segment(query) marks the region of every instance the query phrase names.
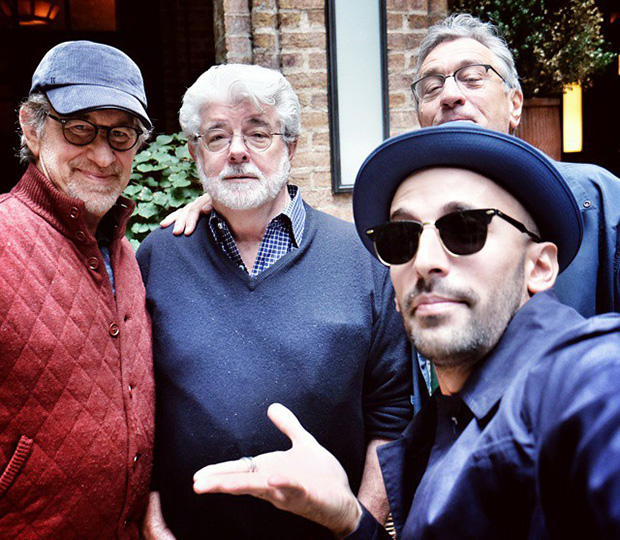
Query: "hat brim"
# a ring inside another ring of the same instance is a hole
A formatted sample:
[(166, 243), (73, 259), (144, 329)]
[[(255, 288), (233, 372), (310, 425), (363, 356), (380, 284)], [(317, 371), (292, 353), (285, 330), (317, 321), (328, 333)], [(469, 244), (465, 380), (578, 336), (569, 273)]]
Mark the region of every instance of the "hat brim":
[(376, 257), (374, 247), (365, 230), (389, 221), (391, 203), (398, 187), (405, 179), (418, 170), (435, 167), (456, 167), (474, 171), (494, 181), (517, 199), (528, 211), (538, 226), (542, 238), (557, 245), (560, 271), (564, 270), (577, 254), (583, 235), (583, 224), (577, 203), (565, 181), (551, 160), (528, 143), (513, 136), (489, 130), (470, 123), (456, 122), (403, 134), (387, 140), (371, 153), (358, 172), (353, 195), (353, 212), (357, 231), (366, 248)]
[(46, 89), (45, 93), (56, 112), (63, 115), (69, 115), (77, 112), (102, 109), (119, 109), (137, 116), (143, 123), (147, 129), (152, 129), (152, 123), (142, 103), (133, 96), (121, 90), (110, 87), (96, 85), (74, 84), (59, 87)]

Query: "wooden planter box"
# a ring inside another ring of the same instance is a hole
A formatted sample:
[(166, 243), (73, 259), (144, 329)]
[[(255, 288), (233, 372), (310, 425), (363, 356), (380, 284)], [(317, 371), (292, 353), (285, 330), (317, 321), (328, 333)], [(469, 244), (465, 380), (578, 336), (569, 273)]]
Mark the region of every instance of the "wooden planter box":
[(524, 100), (522, 118), (516, 132), (517, 136), (523, 139), (544, 152), (551, 158), (559, 161), (561, 158), (562, 142), (561, 119), (561, 98), (529, 98)]

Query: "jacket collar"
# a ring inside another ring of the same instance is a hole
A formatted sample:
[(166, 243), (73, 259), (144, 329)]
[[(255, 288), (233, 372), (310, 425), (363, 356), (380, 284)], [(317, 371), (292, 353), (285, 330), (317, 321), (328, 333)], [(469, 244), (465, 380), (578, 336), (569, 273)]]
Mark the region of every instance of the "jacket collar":
[[(560, 303), (553, 292), (537, 293), (516, 313), (496, 347), (478, 364), (459, 395), (472, 412), (478, 422), (485, 424), (491, 419), (502, 396), (519, 371), (532, 363), (540, 361), (540, 351), (546, 350), (545, 343), (554, 339), (558, 328), (565, 328), (581, 317), (575, 310)], [(437, 416), (435, 399), (431, 398), (414, 418), (398, 440), (380, 447), (378, 453), (387, 493), (397, 532), (402, 531), (416, 490), (423, 474), (434, 442)]]
[[(20, 181), (12, 190), (12, 194), (63, 234), (69, 238), (85, 244), (96, 242), (95, 238), (89, 233), (85, 218), (86, 210), (83, 201), (70, 197), (55, 187), (48, 178), (37, 169), (35, 165), (31, 163)], [(120, 196), (116, 203), (101, 220), (99, 227), (104, 236), (113, 240), (123, 237), (129, 220), (135, 207), (135, 202)]]

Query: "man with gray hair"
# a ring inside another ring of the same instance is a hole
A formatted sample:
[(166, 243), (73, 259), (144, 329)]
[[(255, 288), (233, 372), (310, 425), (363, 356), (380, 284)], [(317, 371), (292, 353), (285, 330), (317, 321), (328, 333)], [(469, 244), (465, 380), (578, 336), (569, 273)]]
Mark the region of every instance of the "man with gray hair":
[(139, 268), (124, 231), (135, 204), (120, 196), (129, 181), (133, 157), (151, 128), (141, 73), (135, 63), (119, 49), (87, 41), (61, 42), (47, 53), (34, 72), (30, 94), (18, 110), (22, 136), (21, 157), (29, 167), (13, 191), (0, 197), (0, 426), (0, 537), (37, 539), (138, 538), (141, 520), (148, 499), (154, 425), (151, 327)]
[[(506, 133), (514, 133), (521, 120), (523, 97), (513, 56), (496, 27), (467, 14), (451, 15), (430, 28), (420, 47), (412, 85), (420, 126), (427, 127), (453, 121), (464, 120)], [(588, 164), (556, 162), (557, 166), (578, 202), (584, 223), (584, 241), (573, 263), (560, 275), (554, 288), (561, 301), (575, 308), (584, 316), (620, 310), (620, 266), (617, 262), (620, 256), (617, 232), (620, 221), (620, 179), (600, 167)]]
[(150, 509), (145, 526), (146, 538), (179, 538), (290, 539), (331, 539), (330, 531), (307, 520), (280, 511), (260, 501), (219, 495), (199, 497), (191, 490), (194, 471), (205, 464), (249, 456), (279, 448), (284, 439), (266, 420), (263, 406), (275, 400), (286, 404), (314, 429), (318, 439), (340, 459), (353, 490), (380, 521), (385, 521), (388, 509), (375, 450), (379, 444), (398, 437), (411, 415), (411, 351), (394, 307), (394, 294), (387, 271), (365, 253), (352, 225), (315, 210), (303, 202), (299, 188), (289, 183), (289, 172), (301, 129), (299, 101), (289, 82), (277, 71), (250, 65), (226, 65), (210, 68), (186, 91), (179, 117), (206, 193), (213, 199), (213, 210), (199, 222), (194, 235), (177, 237), (168, 229), (155, 230), (137, 251), (153, 321), (157, 403), (156, 458)]
[[(458, 14), (450, 16), (431, 27), (420, 45), (412, 86), (418, 121), (422, 128), (460, 120), (473, 122), (479, 125), (505, 133), (514, 133), (521, 121), (523, 97), (513, 56), (507, 44), (495, 27), (468, 14)], [(582, 247), (571, 265), (558, 279), (554, 288), (561, 301), (575, 308), (584, 316), (620, 310), (620, 245), (617, 234), (620, 221), (620, 180), (608, 171), (595, 165), (557, 162), (557, 166), (578, 201), (585, 226)], [(210, 208), (208, 198), (199, 198), (192, 204), (168, 217), (162, 224), (167, 225), (177, 219), (174, 229), (177, 234), (184, 230), (189, 234), (202, 207)]]

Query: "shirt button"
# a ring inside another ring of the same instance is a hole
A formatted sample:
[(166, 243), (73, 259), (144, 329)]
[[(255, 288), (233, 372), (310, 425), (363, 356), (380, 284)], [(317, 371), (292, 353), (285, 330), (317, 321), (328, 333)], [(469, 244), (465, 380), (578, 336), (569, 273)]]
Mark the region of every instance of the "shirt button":
[(130, 384), (128, 385), (128, 389), (130, 396), (132, 395), (134, 388), (134, 386)]
[(133, 459), (133, 461), (135, 464), (138, 460), (140, 456), (140, 454), (136, 454)]
[(588, 200), (586, 200), (583, 204), (584, 208), (590, 208), (591, 204), (592, 203)]
[(69, 214), (72, 219), (76, 219), (78, 218), (80, 214), (80, 210), (76, 207), (72, 207), (70, 210)]
[(75, 233), (75, 235), (76, 239), (81, 242), (85, 240), (86, 236), (86, 234), (82, 231), (80, 230)]
[(96, 257), (92, 257), (88, 259), (88, 264), (90, 269), (93, 270), (97, 270), (99, 267), (99, 261)]
[(109, 333), (112, 337), (116, 337), (118, 336), (120, 332), (120, 328), (119, 327), (116, 323), (112, 323), (109, 327)]

